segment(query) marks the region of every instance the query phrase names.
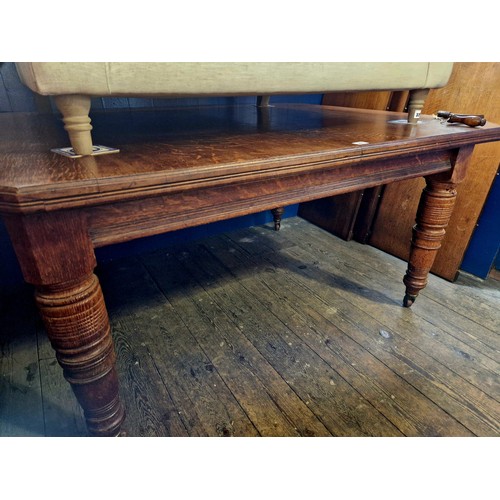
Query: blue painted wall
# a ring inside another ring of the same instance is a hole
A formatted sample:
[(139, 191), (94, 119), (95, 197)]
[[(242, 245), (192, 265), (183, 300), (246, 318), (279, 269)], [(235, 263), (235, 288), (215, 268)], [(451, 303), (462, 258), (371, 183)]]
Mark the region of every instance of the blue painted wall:
[(499, 252), (500, 246), (500, 170), (496, 176), (472, 237), (461, 267), (461, 269), (472, 274), (485, 279), (492, 267), (500, 268), (500, 256)]

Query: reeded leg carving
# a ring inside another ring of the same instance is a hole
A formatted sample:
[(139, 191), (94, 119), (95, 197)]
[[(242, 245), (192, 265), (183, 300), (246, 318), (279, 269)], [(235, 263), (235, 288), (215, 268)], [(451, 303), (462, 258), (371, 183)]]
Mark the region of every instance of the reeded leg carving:
[(274, 227), (275, 231), (279, 231), (281, 226), (281, 222), (282, 216), (284, 212), (284, 207), (279, 207), (271, 210), (273, 216), (274, 222)]
[(456, 197), (455, 182), (437, 180), (430, 177), (426, 179), (427, 185), (422, 194), (416, 217), (416, 224), (413, 229), (413, 234), (407, 272), (403, 280), (406, 287), (406, 293), (403, 304), (406, 307), (410, 307), (420, 292), (427, 284), (427, 277), (439, 249), (452, 213)]
[(91, 155), (93, 151), (91, 133), (92, 127), (90, 123), (89, 113), (91, 104), (91, 100), (90, 96), (76, 95), (64, 95), (55, 97), (56, 104), (60, 112), (62, 113), (66, 131), (68, 132), (70, 141), (73, 148), (76, 153), (82, 155)]
[(424, 105), (426, 99), (429, 93), (429, 89), (417, 89), (415, 90), (411, 90), (409, 95), (408, 114), (408, 122), (413, 124), (417, 123)]
[(4, 214), (4, 220), (26, 281), (36, 287), (35, 297), (50, 340), (56, 352), (57, 358), (84, 412), (89, 433), (96, 436), (113, 436), (119, 434), (121, 424), (124, 419), (124, 411), (119, 399), (118, 382), (115, 367), (115, 357), (107, 311), (99, 282), (93, 271), (96, 265), (94, 250), (89, 234), (88, 219), (84, 213), (71, 210), (26, 215), (18, 214)]
[(40, 311), (50, 340), (64, 373), (83, 409), (90, 434), (98, 436), (112, 436), (117, 435), (124, 417), (124, 410), (118, 398), (118, 384), (117, 375), (114, 367), (115, 357), (108, 318), (100, 285), (97, 278), (93, 273), (76, 282), (37, 287), (36, 301)]

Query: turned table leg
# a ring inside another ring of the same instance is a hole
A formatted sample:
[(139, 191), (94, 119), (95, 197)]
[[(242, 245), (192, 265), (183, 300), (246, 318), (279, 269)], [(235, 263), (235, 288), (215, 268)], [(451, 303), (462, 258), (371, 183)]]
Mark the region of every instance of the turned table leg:
[(96, 436), (110, 436), (117, 435), (124, 417), (124, 412), (118, 396), (118, 382), (115, 366), (115, 356), (108, 318), (100, 285), (96, 276), (92, 273), (76, 281), (37, 287), (35, 297), (50, 341), (56, 352), (56, 356), (66, 379), (71, 385), (74, 393), (83, 409), (89, 433)]
[(273, 216), (274, 223), (274, 227), (275, 231), (279, 231), (281, 226), (282, 215), (283, 215), (285, 210), (284, 207), (278, 207), (276, 208), (271, 210), (271, 212)]
[(456, 187), (465, 177), (468, 160), (472, 153), (473, 147), (468, 146), (461, 149), (455, 157), (451, 157), (452, 171), (436, 174), (426, 177), (426, 186), (422, 193), (416, 216), (416, 224), (413, 228), (411, 247), (407, 271), (403, 281), (406, 286), (406, 291), (403, 303), (404, 307), (411, 307), (419, 293), (427, 285), (428, 275), (445, 235), (445, 231), (451, 217), (457, 196)]
[(406, 286), (406, 293), (404, 299), (404, 307), (411, 307), (419, 292), (426, 286), (428, 274), (431, 268), (438, 250), (441, 246), (441, 242), (445, 234), (445, 230), (452, 213), (456, 196), (456, 192), (454, 183), (438, 182), (429, 177), (426, 179), (427, 185), (423, 192), (417, 213), (416, 224), (413, 229), (413, 234), (408, 269), (403, 280)]
[(118, 381), (115, 366), (115, 356), (108, 317), (99, 281), (93, 272), (96, 263), (92, 245), (88, 236), (85, 219), (77, 214), (59, 213), (25, 216), (10, 215), (4, 218), (26, 281), (35, 285), (36, 289), (35, 297), (50, 341), (56, 352), (57, 359), (84, 412), (89, 434), (96, 436), (114, 436), (119, 434), (124, 417), (124, 411), (118, 395)]

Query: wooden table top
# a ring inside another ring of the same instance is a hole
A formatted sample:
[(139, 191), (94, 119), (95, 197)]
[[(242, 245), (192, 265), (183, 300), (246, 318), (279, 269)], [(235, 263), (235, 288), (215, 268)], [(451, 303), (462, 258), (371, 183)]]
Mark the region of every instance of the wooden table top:
[(7, 212), (29, 211), (28, 206), (39, 211), (49, 199), (69, 200), (77, 198), (89, 204), (102, 203), (108, 193), (146, 195), (154, 187), (175, 185), (185, 189), (203, 182), (241, 182), (289, 173), (295, 173), (376, 159), (457, 148), (467, 144), (500, 140), (500, 126), (488, 122), (485, 127), (472, 128), (459, 124), (445, 124), (423, 114), (418, 125), (408, 125), (405, 114), (314, 105), (292, 104), (260, 109), (254, 106), (231, 106), (179, 107), (162, 110), (92, 113), (94, 143), (119, 148), (121, 153), (79, 158), (69, 158), (50, 152), (50, 148), (67, 146), (69, 141), (58, 116), (26, 113), (0, 114), (0, 128), (2, 135), (0, 146), (0, 211)]

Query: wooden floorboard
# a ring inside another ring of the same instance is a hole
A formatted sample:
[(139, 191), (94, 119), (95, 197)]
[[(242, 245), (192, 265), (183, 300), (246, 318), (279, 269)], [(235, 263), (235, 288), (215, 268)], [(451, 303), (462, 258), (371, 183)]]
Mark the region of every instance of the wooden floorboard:
[[(433, 276), (411, 309), (402, 308), (404, 262), (369, 246), (343, 241), (299, 218), (284, 219), (280, 233), (273, 231), (271, 225), (249, 228), (100, 265), (97, 271), (105, 293), (117, 354), (117, 365), (127, 417), (124, 432), (132, 436), (500, 436), (500, 306), (500, 282), (461, 275), (455, 284)], [(29, 288), (4, 299), (0, 320), (0, 436), (85, 436), (84, 419), (63, 376), (34, 309)]]
[[(348, 281), (344, 276), (340, 279), (342, 285), (339, 289), (332, 285), (339, 280), (338, 276), (330, 277), (330, 286), (323, 288), (321, 294), (327, 299), (324, 313), (347, 334), (406, 379), (412, 381), (419, 390), (434, 391), (437, 385), (438, 404), (443, 404), (442, 398), (449, 399), (448, 388), (442, 382), (451, 378), (454, 384), (460, 380), (436, 359), (422, 353), (420, 342), (412, 342), (412, 335), (419, 329), (409, 328), (403, 323), (393, 321), (397, 314), (408, 315), (409, 311), (401, 308), (397, 300), (382, 294), (377, 296), (369, 287), (357, 286), (351, 273)], [(296, 260), (297, 276), (310, 273), (310, 268), (320, 261), (308, 261), (307, 256), (302, 254), (300, 259)], [(307, 282), (303, 293), (315, 294), (317, 289), (315, 284), (326, 275), (323, 271), (319, 276), (313, 271), (314, 280)], [(484, 403), (484, 393), (478, 391), (476, 401), (480, 409)], [(460, 399), (459, 410), (469, 406), (469, 402)], [(457, 406), (456, 394), (452, 393), (453, 399), (447, 403)], [(496, 402), (492, 402), (493, 412), (497, 412)], [(481, 416), (478, 422), (482, 425), (485, 417)], [(485, 428), (484, 433), (492, 432), (491, 428)], [(494, 420), (492, 424), (496, 430), (497, 424)], [(436, 378), (434, 371), (439, 374), (441, 378)], [(413, 308), (411, 317), (415, 316)], [(428, 386), (423, 388), (422, 383)], [(378, 305), (373, 307), (373, 302)], [(385, 315), (384, 308), (388, 311)], [(367, 312), (372, 312), (371, 317)], [(359, 307), (353, 307), (356, 303)]]
[[(382, 326), (368, 316), (349, 305), (349, 309), (354, 311), (352, 317), (342, 311), (342, 304), (338, 304), (333, 300), (326, 302), (312, 290), (305, 287), (280, 266), (284, 263), (278, 259), (272, 276), (264, 275), (263, 286), (256, 285), (254, 280), (243, 280), (243, 283), (259, 297), (266, 297), (266, 287), (273, 291), (276, 297), (286, 295), (286, 300), (279, 302), (269, 302), (269, 309), (293, 327), (300, 339), (327, 360), (331, 365), (346, 381), (407, 435), (430, 435), (439, 434), (439, 430), (431, 428), (424, 416), (433, 410), (432, 405), (415, 392), (413, 388), (367, 350), (366, 341), (359, 340), (359, 331), (368, 339), (373, 337), (372, 332), (380, 333)], [(439, 421), (439, 413), (434, 407), (435, 415), (433, 426)], [(464, 429), (459, 428), (455, 432), (468, 434)], [(379, 342), (377, 334), (375, 338), (375, 346)], [(447, 417), (442, 425), (449, 425)], [(269, 253), (265, 258), (270, 260)], [(364, 342), (364, 347), (358, 342)], [(222, 249), (217, 254), (221, 255)], [(353, 329), (357, 334), (352, 334)]]

